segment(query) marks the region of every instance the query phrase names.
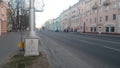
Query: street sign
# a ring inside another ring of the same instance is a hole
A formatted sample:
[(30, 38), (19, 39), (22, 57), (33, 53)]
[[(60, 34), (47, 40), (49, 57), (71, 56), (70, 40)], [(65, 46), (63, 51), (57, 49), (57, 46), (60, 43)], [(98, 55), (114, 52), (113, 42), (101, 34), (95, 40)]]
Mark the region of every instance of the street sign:
[[(43, 0), (34, 0), (34, 5), (36, 13), (37, 12), (42, 12), (43, 10), (44, 4)], [(30, 0), (25, 0), (24, 6), (24, 10), (29, 10), (30, 4)]]
[(44, 5), (43, 0), (35, 0), (35, 11), (38, 12), (42, 12), (43, 10)]

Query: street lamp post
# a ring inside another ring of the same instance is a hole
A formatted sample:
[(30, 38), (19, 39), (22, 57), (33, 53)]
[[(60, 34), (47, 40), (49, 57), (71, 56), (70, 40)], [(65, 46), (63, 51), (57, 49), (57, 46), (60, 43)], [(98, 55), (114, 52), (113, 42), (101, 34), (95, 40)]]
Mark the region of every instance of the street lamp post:
[(24, 56), (38, 56), (39, 54), (38, 47), (39, 43), (38, 45), (39, 41), (39, 37), (36, 36), (35, 29), (35, 11), (34, 4), (34, 0), (30, 0), (30, 10), (29, 8), (30, 14), (29, 20), (30, 24), (30, 33), (28, 34), (30, 34), (28, 38), (25, 39), (25, 52)]
[(38, 46), (39, 44), (39, 38), (36, 34), (35, 29), (35, 11), (36, 11), (34, 6), (35, 0), (30, 0), (30, 4), (29, 7), (30, 5), (29, 9), (30, 13), (29, 11), (30, 15), (29, 19), (30, 25), (30, 33), (28, 34), (30, 34), (28, 38), (25, 39), (25, 52), (24, 56), (38, 56), (39, 54)]
[(30, 37), (36, 37), (35, 28), (35, 11), (34, 4), (34, 0), (30, 0), (30, 20), (29, 18), (30, 22), (29, 20), (30, 24)]

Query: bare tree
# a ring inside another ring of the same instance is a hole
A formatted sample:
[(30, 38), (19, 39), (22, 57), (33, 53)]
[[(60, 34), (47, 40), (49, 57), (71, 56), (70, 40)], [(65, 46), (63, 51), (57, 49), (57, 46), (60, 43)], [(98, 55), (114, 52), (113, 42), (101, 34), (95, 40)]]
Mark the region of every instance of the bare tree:
[(8, 3), (7, 15), (8, 17), (8, 25), (12, 25), (11, 28), (13, 30), (15, 30), (15, 11), (16, 11), (13, 6), (9, 1)]

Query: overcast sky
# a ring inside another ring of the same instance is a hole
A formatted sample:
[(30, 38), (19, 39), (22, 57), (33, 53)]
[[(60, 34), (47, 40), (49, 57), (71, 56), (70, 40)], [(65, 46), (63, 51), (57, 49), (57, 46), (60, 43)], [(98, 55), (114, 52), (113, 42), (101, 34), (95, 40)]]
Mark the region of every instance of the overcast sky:
[(67, 7), (68, 9), (70, 5), (71, 6), (80, 0), (44, 0), (45, 7), (44, 8), (44, 12), (42, 12), (36, 13), (36, 27), (41, 27), (41, 25), (47, 21), (47, 20), (55, 18), (59, 16), (61, 12), (62, 14), (63, 10), (67, 9)]

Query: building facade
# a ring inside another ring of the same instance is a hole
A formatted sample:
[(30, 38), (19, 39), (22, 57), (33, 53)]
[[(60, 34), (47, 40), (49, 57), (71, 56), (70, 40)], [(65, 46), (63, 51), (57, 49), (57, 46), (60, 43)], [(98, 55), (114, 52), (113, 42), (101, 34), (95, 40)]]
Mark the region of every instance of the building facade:
[(69, 21), (71, 21), (70, 18), (70, 8), (68, 9), (62, 12), (64, 13), (61, 14), (62, 20), (61, 18), (62, 22), (61, 27), (62, 31), (66, 31), (69, 30), (71, 22)]
[(120, 16), (119, 11), (120, 5), (119, 7), (120, 3), (120, 0), (98, 0), (100, 1), (96, 0), (89, 0), (85, 2), (85, 8), (87, 8), (83, 10), (85, 10), (84, 16), (85, 15), (84, 19), (85, 19), (84, 21), (85, 25), (84, 25), (85, 27), (85, 31), (88, 32), (99, 32), (99, 33), (103, 32), (116, 33), (120, 33), (119, 30), (120, 30), (118, 24), (120, 23), (119, 20), (119, 14)]
[(55, 27), (55, 31), (61, 31), (61, 15), (54, 20)]
[(74, 32), (80, 31), (80, 24), (81, 24), (83, 19), (82, 18), (82, 12), (80, 10), (84, 7), (82, 6), (81, 6), (83, 1), (82, 0), (72, 6), (70, 6), (67, 10), (63, 11), (62, 16), (62, 31), (76, 31)]
[(62, 27), (61, 25), (62, 31), (66, 30), (70, 31), (85, 32), (95, 32), (102, 33), (100, 32), (105, 33), (120, 33), (120, 0), (80, 0), (79, 2), (74, 5), (70, 7), (61, 14), (62, 16)]
[(7, 2), (5, 1), (0, 1), (0, 33), (6, 33), (7, 31)]
[(51, 19), (45, 22), (45, 30), (50, 31), (52, 31), (53, 30), (55, 26), (53, 25), (53, 21), (55, 20)]
[(46, 20), (45, 26), (45, 30), (52, 31), (61, 31), (61, 25), (62, 27), (61, 22), (61, 15), (60, 15), (55, 19), (51, 19), (47, 21)]

